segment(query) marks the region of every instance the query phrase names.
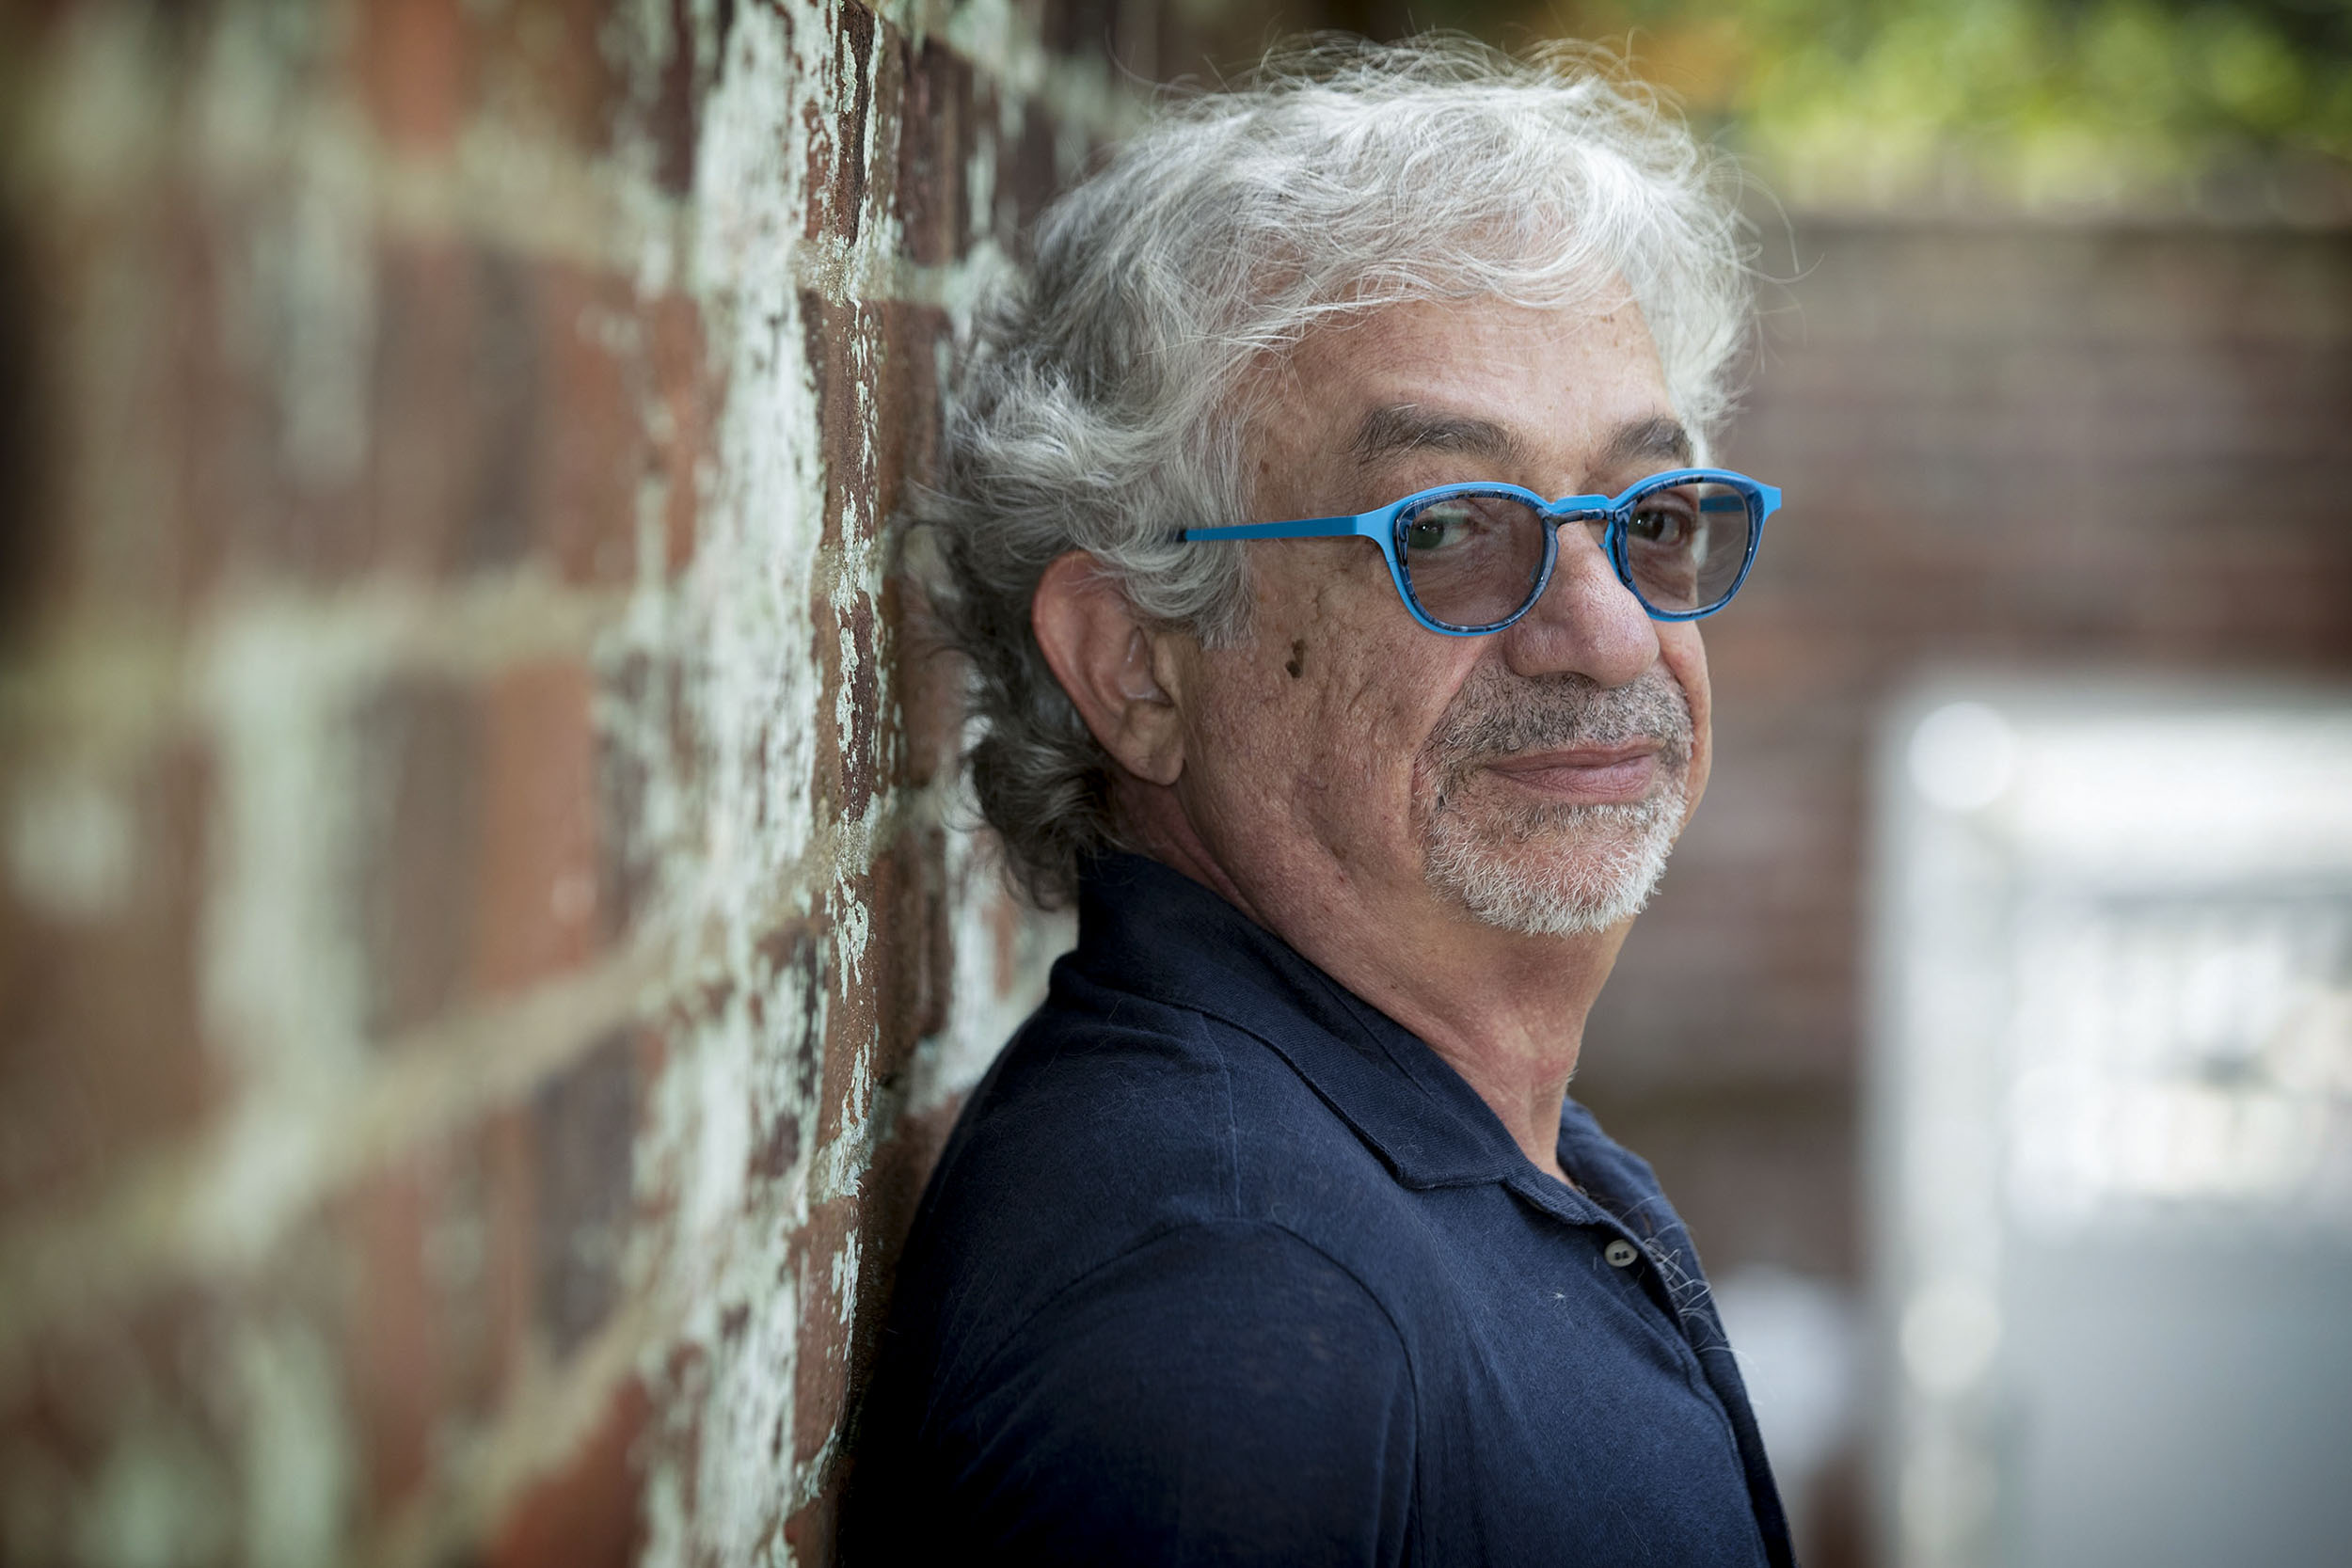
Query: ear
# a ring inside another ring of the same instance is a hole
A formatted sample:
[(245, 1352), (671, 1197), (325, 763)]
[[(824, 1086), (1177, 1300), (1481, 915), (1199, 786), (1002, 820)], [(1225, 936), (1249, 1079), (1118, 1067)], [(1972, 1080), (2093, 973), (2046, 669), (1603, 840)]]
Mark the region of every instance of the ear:
[(1141, 622), (1115, 581), (1090, 554), (1073, 550), (1051, 562), (1040, 579), (1030, 607), (1033, 631), (1050, 668), (1096, 739), (1120, 766), (1146, 782), (1172, 785), (1184, 770), (1183, 730), (1176, 699), (1173, 662), (1158, 657), (1158, 638)]

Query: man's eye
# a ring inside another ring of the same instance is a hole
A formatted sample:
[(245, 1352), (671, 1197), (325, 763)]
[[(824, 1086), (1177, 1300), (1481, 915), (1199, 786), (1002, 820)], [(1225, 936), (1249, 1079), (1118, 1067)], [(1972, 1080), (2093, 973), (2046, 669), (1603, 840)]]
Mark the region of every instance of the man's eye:
[(1406, 528), (1406, 546), (1413, 552), (1434, 551), (1466, 542), (1473, 531), (1473, 520), (1463, 513), (1432, 509), (1417, 515)]
[(1627, 531), (1629, 538), (1644, 544), (1675, 546), (1684, 544), (1692, 534), (1692, 518), (1680, 508), (1652, 504), (1633, 513), (1628, 521)]

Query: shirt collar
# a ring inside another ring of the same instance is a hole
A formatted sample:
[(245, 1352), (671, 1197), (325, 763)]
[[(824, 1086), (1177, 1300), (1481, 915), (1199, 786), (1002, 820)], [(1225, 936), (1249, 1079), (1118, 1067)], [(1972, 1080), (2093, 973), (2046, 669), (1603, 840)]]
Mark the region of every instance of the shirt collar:
[(1457, 1073), (1417, 1037), (1347, 990), (1213, 891), (1164, 864), (1137, 856), (1118, 853), (1096, 861), (1082, 883), (1077, 963), (1103, 985), (1205, 1014), (1252, 1035), (1284, 1058), (1408, 1187), (1461, 1186), (1537, 1174), (1490, 1109)]

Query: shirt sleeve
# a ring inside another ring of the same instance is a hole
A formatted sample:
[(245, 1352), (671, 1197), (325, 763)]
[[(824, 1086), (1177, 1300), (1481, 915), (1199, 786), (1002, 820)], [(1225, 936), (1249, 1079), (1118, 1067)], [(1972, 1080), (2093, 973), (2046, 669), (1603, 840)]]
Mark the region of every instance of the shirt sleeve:
[(1284, 1229), (1259, 1222), (1197, 1223), (1159, 1237), (1078, 1281), (1023, 1327), (940, 1428), (949, 1518), (942, 1534), (983, 1560), (1036, 1564), (1386, 1565), (1404, 1561), (1413, 1465), (1413, 1402), (1409, 1365), (1392, 1321), (1353, 1275)]

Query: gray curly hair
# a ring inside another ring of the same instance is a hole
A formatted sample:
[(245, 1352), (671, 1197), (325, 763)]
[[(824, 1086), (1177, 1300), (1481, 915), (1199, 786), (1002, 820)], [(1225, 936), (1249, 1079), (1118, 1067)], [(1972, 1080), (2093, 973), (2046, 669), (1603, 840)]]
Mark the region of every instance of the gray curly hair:
[(967, 760), (981, 814), (1001, 836), (1012, 877), (1041, 906), (1067, 902), (1086, 859), (1123, 844), (1110, 763), (1050, 672), (1030, 627), (1030, 602), (1046, 565), (1073, 549), (1093, 555), (1142, 616), (1218, 646), (1248, 636), (1244, 554), (1236, 546), (1174, 544), (1174, 530), (1249, 519), (1241, 449), (1255, 413), (1241, 394), (1247, 372), (1328, 319), (1404, 301), (1492, 297), (1545, 309), (1579, 303), (1621, 279), (1645, 312), (1675, 407), (1701, 442), (1728, 408), (1727, 372), (1746, 333), (1751, 293), (1726, 160), (1703, 150), (1604, 54), (1564, 44), (1515, 58), (1459, 39), (1425, 39), (1392, 46), (1325, 40), (1271, 57), (1246, 87), (1177, 101), (1040, 219), (1031, 272), (981, 310), (945, 433), (940, 476), (914, 518), (932, 547), (930, 593), (948, 639), (971, 659), (980, 735)]

